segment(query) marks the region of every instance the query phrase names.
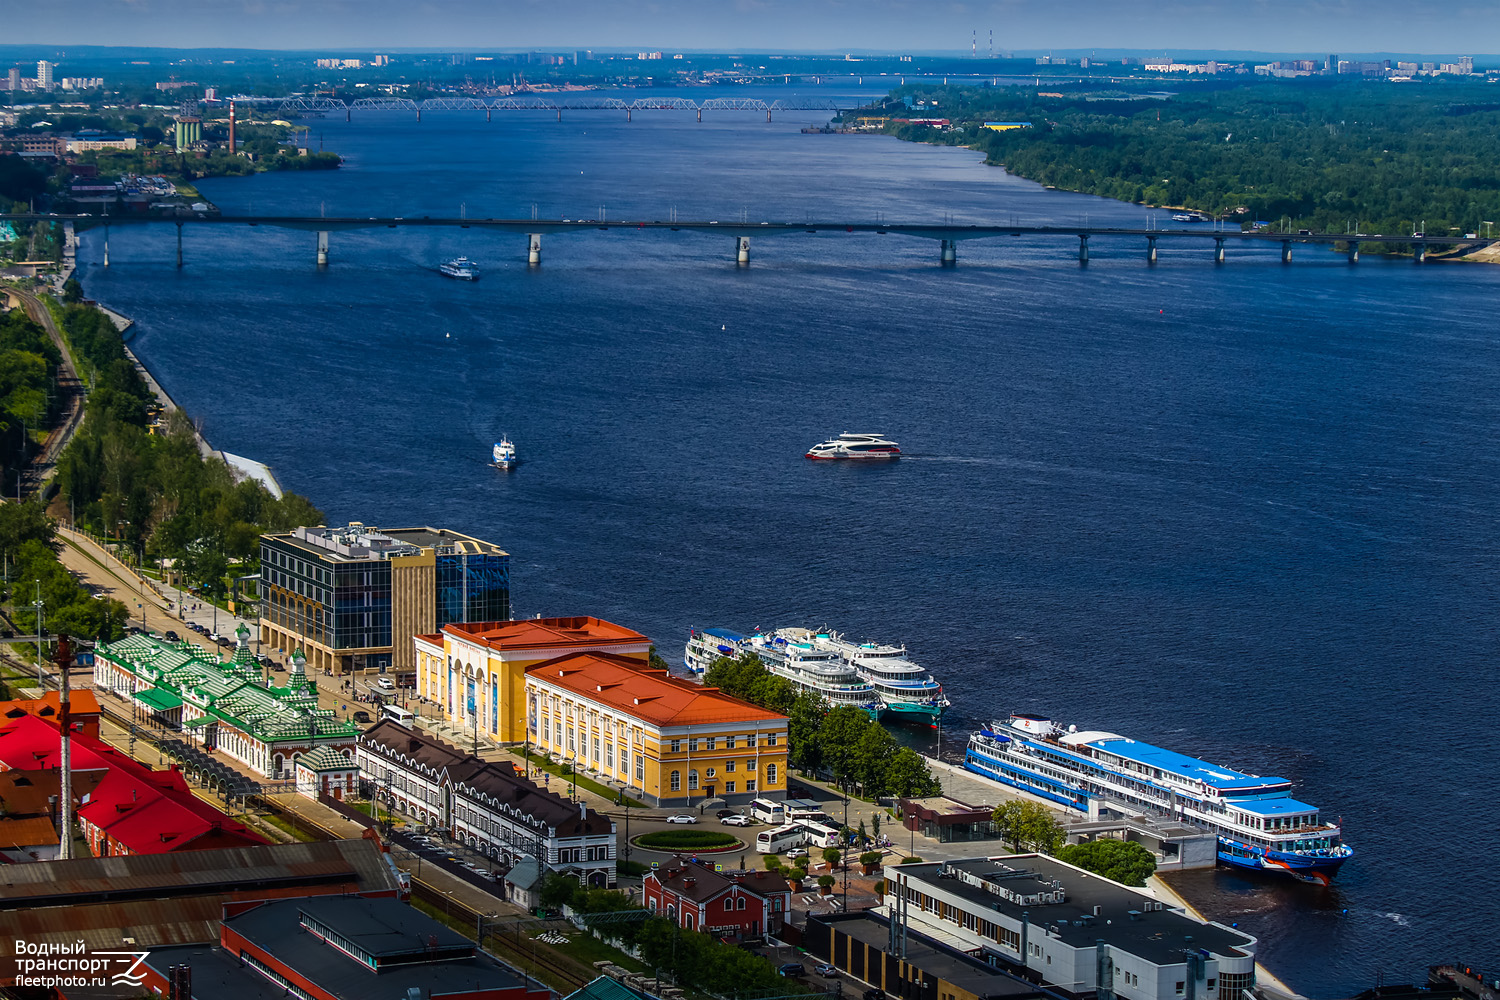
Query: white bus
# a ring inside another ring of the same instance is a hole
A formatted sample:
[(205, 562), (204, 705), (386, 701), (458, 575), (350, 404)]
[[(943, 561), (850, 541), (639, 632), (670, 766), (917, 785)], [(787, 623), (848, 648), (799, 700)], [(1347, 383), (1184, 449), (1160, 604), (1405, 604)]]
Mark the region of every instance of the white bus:
[(771, 830), (762, 831), (756, 837), (756, 851), (765, 854), (779, 854), (790, 849), (803, 846), (808, 842), (808, 834), (805, 828), (797, 824), (791, 824)]
[(762, 798), (755, 798), (750, 805), (750, 815), (757, 821), (771, 825), (779, 826), (784, 824), (786, 818), (785, 807), (779, 802)]
[(408, 728), (413, 728), (415, 715), (412, 711), (395, 704), (388, 704), (381, 707), (381, 717), (395, 722)]
[(799, 821), (799, 825), (805, 832), (808, 842), (820, 848), (837, 847), (841, 846), (842, 840), (838, 829), (832, 826), (817, 822)]

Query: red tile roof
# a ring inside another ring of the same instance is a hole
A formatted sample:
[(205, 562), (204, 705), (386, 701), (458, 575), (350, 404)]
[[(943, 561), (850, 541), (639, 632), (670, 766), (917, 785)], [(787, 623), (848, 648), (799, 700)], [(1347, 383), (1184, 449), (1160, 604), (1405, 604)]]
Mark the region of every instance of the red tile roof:
[(176, 770), (135, 775), (118, 768), (109, 773), (78, 813), (79, 819), (99, 828), (133, 854), (156, 854), (188, 849), (192, 850), (264, 844), (265, 840), (196, 797)]
[(581, 616), (478, 623), (455, 623), (444, 626), (443, 631), (460, 638), (476, 641), (495, 650), (518, 650), (575, 646), (630, 645), (650, 642), (647, 637), (630, 629), (594, 617)]
[[(56, 724), (28, 714), (12, 719), (0, 718), (0, 769), (11, 770), (53, 769), (57, 767), (60, 754), (60, 732)], [(72, 769), (76, 771), (110, 767), (110, 756), (123, 757), (118, 751), (75, 732), (72, 747)]]
[[(113, 747), (80, 733), (72, 736), (72, 771), (104, 772), (87, 803), (79, 807), (78, 816), (105, 831), (133, 852), (146, 854), (180, 850), (191, 843), (193, 849), (265, 843), (264, 839), (194, 795), (178, 770), (155, 771)], [(58, 729), (41, 719), (28, 715), (0, 723), (0, 768), (22, 770), (53, 770), (59, 766), (61, 737)]]
[(584, 652), (555, 658), (527, 669), (527, 676), (567, 689), (589, 700), (606, 705), (619, 712), (659, 726), (682, 726), (713, 723), (729, 724), (737, 722), (785, 721), (785, 717), (723, 693), (719, 690), (669, 675), (665, 670), (642, 669), (638, 661), (612, 654)]

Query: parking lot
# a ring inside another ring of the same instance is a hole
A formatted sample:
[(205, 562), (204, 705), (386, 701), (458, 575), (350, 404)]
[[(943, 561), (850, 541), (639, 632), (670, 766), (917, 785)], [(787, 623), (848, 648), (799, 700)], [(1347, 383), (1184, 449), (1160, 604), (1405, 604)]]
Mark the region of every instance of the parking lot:
[(422, 865), (432, 865), (480, 889), (503, 899), (505, 895), (502, 879), (508, 866), (454, 842), (442, 838), (395, 830), (390, 835), (390, 840), (413, 858), (413, 875), (420, 878)]

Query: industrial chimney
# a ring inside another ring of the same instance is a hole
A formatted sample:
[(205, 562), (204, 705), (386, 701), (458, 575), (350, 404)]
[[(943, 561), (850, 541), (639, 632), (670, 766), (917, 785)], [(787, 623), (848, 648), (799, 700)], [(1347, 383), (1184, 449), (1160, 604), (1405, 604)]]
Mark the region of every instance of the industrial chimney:
[(237, 149), (236, 142), (236, 117), (235, 102), (230, 99), (229, 107), (228, 145), (232, 155)]
[(71, 724), (69, 706), (69, 669), (72, 659), (71, 644), (67, 635), (59, 635), (54, 657), (60, 676), (60, 701), (59, 708), (60, 746), (59, 766), (60, 770), (59, 811), (59, 860), (72, 859), (72, 853)]

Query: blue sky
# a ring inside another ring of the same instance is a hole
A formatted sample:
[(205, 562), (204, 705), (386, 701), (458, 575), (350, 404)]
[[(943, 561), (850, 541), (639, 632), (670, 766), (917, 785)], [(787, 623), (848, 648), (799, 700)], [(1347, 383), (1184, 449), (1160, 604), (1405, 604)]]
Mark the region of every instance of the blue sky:
[(993, 28), (997, 50), (1120, 48), (1159, 53), (1196, 49), (1281, 52), (1482, 54), (1500, 52), (1500, 3), (1490, 0), (973, 0), (502, 0), (0, 0), (0, 43), (247, 47), (276, 49), (426, 47), (471, 51), (487, 48), (637, 48), (833, 52), (854, 49), (899, 52), (969, 49), (970, 32), (977, 29), (982, 51)]

